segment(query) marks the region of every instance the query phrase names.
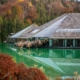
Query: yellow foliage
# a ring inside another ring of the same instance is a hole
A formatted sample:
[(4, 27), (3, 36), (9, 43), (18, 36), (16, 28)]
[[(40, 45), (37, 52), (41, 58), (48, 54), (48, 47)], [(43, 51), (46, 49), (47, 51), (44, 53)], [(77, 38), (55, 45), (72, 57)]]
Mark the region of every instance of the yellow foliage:
[(75, 70), (74, 75), (78, 75), (78, 72), (76, 71)]
[(39, 0), (36, 0), (36, 2), (39, 2)]
[(29, 3), (29, 7), (32, 7), (32, 3), (30, 1)]
[(16, 0), (19, 2), (23, 2), (25, 0)]
[(27, 19), (27, 22), (30, 24), (33, 22), (29, 19)]
[(36, 68), (39, 66), (35, 64), (34, 63), (33, 67)]
[(12, 58), (12, 59), (16, 64), (16, 58)]
[(18, 14), (22, 14), (23, 11), (22, 10), (21, 6), (17, 5), (16, 7), (17, 11)]
[(12, 14), (12, 11), (10, 10), (8, 10), (8, 14)]
[(43, 72), (46, 70), (42, 67), (44, 66), (39, 67), (39, 69)]

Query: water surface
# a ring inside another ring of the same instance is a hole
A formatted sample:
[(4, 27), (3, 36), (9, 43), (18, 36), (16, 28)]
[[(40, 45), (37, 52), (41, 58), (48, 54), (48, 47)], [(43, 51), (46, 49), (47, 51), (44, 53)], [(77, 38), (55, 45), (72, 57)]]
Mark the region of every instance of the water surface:
[(0, 52), (3, 52), (4, 54), (8, 54), (12, 56), (13, 56), (13, 57), (17, 63), (22, 63), (26, 64), (27, 67), (36, 67), (42, 69), (47, 76), (53, 79), (54, 78), (57, 76), (64, 76), (66, 75), (73, 76), (75, 71), (78, 71), (79, 75), (80, 73), (80, 49), (50, 49), (44, 48), (46, 49), (42, 48), (38, 48), (24, 49), (20, 49), (14, 46), (10, 45), (8, 45), (0, 43)]

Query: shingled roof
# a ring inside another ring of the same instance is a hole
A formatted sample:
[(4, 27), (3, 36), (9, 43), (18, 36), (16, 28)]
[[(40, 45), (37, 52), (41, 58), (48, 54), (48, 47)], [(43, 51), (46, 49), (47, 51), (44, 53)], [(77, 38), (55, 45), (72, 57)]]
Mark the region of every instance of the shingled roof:
[(80, 37), (79, 33), (80, 35), (80, 13), (68, 13), (70, 14), (66, 14), (59, 16), (59, 17), (48, 22), (39, 27), (35, 24), (32, 25), (24, 29), (12, 36), (9, 38), (34, 38), (32, 37), (37, 38), (45, 38), (60, 39), (79, 39)]
[(56, 38), (61, 39), (75, 39), (73, 38), (77, 39), (80, 38), (80, 34), (79, 36), (80, 32), (80, 13), (70, 13), (68, 14), (67, 14), (58, 20), (54, 23), (53, 23), (38, 33), (33, 36), (34, 37), (43, 37), (52, 38), (55, 39), (53, 38), (58, 39)]
[(80, 32), (80, 13), (71, 13), (67, 15), (67, 16), (58, 27), (55, 31), (50, 37), (51, 38), (60, 38), (61, 40), (61, 38), (74, 39), (75, 38), (76, 39), (80, 38), (80, 34), (79, 36)]

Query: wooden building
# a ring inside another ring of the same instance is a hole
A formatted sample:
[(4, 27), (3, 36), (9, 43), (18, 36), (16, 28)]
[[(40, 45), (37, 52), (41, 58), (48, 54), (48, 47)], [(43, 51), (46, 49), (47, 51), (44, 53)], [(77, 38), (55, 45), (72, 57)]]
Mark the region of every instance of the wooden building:
[(35, 27), (35, 28), (27, 32), (28, 31), (25, 31), (18, 36), (16, 35), (20, 33), (18, 33), (10, 37), (11, 38), (23, 38), (27, 39), (29, 38), (33, 40), (38, 40), (36, 39), (42, 40), (46, 40), (47, 38), (47, 42), (44, 46), (43, 44), (43, 47), (58, 48), (80, 48), (80, 13), (68, 13), (70, 14), (65, 14), (53, 20), (48, 22), (49, 23), (46, 23), (39, 27)]

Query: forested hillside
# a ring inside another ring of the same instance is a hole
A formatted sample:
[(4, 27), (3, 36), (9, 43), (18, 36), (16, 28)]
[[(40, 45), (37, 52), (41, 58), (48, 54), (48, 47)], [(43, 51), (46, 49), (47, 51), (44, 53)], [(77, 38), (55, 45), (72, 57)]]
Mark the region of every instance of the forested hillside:
[(80, 12), (80, 7), (79, 3), (71, 2), (67, 2), (59, 0), (0, 0), (0, 41), (2, 41), (6, 40), (6, 37), (11, 33), (15, 33), (20, 30), (24, 28), (33, 23), (36, 23), (37, 25), (41, 25), (55, 18), (60, 15), (65, 13), (76, 12)]

